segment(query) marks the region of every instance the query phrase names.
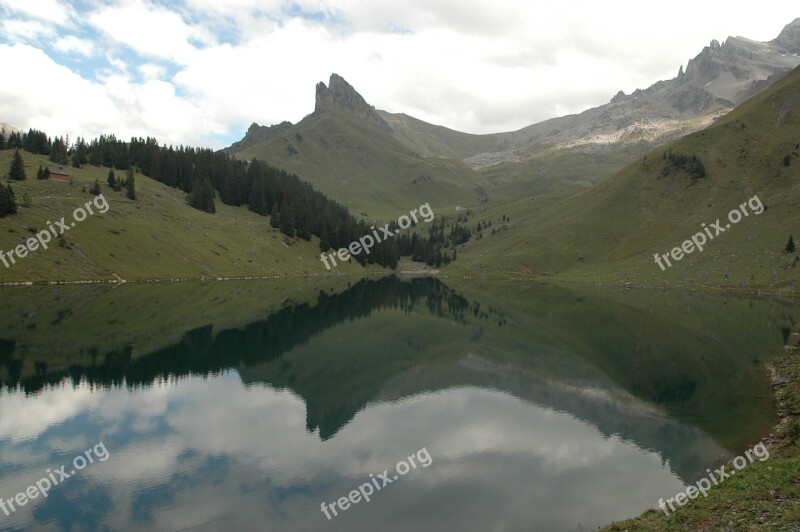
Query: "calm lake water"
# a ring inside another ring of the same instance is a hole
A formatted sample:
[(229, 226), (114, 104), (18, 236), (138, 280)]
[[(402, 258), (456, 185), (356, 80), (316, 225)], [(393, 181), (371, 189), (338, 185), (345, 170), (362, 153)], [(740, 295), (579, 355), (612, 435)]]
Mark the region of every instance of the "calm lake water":
[[(588, 291), (574, 287), (491, 284), (451, 288), (436, 279), (372, 280), (148, 285), (5, 288), (0, 291), (0, 380), (0, 497), (15, 509), (0, 513), (0, 530), (125, 530), (438, 531), (585, 530), (639, 514), (758, 441), (774, 423), (774, 408), (763, 362), (780, 349), (800, 315), (796, 301), (637, 291)], [(330, 504), (364, 485), (372, 486), (370, 496), (327, 518), (320, 504)], [(47, 478), (60, 482), (22, 505), (14, 497)], [(384, 470), (391, 483), (375, 489)], [(68, 479), (53, 473), (64, 464)]]

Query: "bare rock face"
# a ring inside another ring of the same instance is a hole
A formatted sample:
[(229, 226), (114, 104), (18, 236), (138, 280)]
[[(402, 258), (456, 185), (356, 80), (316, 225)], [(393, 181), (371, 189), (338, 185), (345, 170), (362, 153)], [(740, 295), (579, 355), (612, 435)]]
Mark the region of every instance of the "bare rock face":
[(724, 107), (731, 104), (726, 101), (720, 101), (707, 91), (689, 84), (684, 90), (676, 91), (669, 95), (669, 102), (678, 113), (684, 114), (688, 112), (693, 115), (700, 116), (705, 113), (710, 109)]
[(800, 54), (800, 18), (798, 18), (785, 27), (779, 35), (773, 42), (775, 44), (783, 48), (787, 51), (796, 54)]
[(660, 81), (645, 89), (638, 89), (627, 95), (620, 90), (608, 104), (573, 115), (553, 119), (532, 125), (515, 132), (497, 134), (498, 148), (492, 151), (471, 155), (464, 161), (477, 168), (503, 162), (515, 162), (535, 157), (542, 147), (580, 149), (592, 153), (613, 149), (626, 143), (663, 143), (705, 127), (718, 117), (768, 87), (800, 64), (800, 18), (786, 26), (777, 38), (769, 42), (759, 42), (741, 37), (728, 37), (723, 43), (713, 40), (672, 79)]
[(342, 77), (335, 73), (330, 76), (329, 87), (322, 82), (318, 83), (316, 87), (316, 98), (314, 114), (318, 114), (338, 110), (344, 111), (357, 117), (389, 133), (393, 131), (387, 122), (378, 115), (374, 107), (368, 104), (360, 94)]
[(624, 91), (621, 90), (612, 98), (610, 103), (620, 103), (625, 101), (629, 99), (629, 98), (628, 94), (627, 96)]
[[(722, 44), (714, 40), (697, 56), (689, 61), (686, 72), (686, 80), (696, 88), (702, 88), (718, 99), (725, 100), (734, 105), (739, 104), (752, 94), (751, 86), (755, 84), (763, 85), (763, 81), (772, 78), (775, 74), (786, 73), (799, 64), (800, 59), (792, 54), (787, 54), (784, 46), (776, 43), (781, 37), (770, 43), (757, 42), (741, 37), (730, 37)], [(791, 34), (793, 23), (786, 27), (781, 34), (785, 43), (791, 45), (793, 38)], [(795, 28), (800, 31), (800, 23)]]

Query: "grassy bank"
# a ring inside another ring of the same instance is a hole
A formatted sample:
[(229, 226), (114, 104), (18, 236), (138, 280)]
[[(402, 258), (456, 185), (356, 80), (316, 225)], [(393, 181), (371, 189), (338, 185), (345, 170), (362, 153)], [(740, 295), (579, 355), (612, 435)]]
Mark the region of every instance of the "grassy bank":
[(754, 462), (709, 491), (707, 498), (698, 497), (668, 516), (658, 509), (651, 509), (637, 518), (613, 524), (603, 529), (609, 531), (758, 530), (797, 530), (800, 523), (800, 349), (798, 335), (794, 335), (792, 343), (785, 352), (770, 364), (779, 410), (780, 422), (770, 437), (765, 440), (770, 455), (768, 460)]
[[(29, 282), (93, 280), (115, 280), (115, 273), (128, 281), (179, 278), (197, 279), (217, 277), (335, 275), (339, 273), (362, 273), (366, 270), (353, 261), (328, 272), (319, 259), (319, 240), (290, 239), (270, 226), (268, 217), (259, 216), (244, 207), (227, 206), (217, 199), (217, 213), (210, 214), (193, 209), (188, 205), (184, 191), (168, 187), (141, 174), (135, 174), (137, 200), (126, 199), (125, 193), (112, 190), (105, 182), (110, 169), (86, 165), (80, 169), (67, 167), (72, 182), (35, 179), (38, 167), (52, 165), (45, 156), (21, 152), (26, 168), (27, 180), (10, 182), (19, 205), (18, 213), (0, 219), (0, 250), (7, 252), (33, 236), (34, 232), (46, 229), (48, 224), (64, 217), (69, 225), (74, 209), (95, 198), (88, 191), (96, 179), (110, 208), (103, 214), (98, 212), (72, 227), (46, 249), (39, 249), (5, 268), (0, 262), (0, 282)], [(4, 174), (10, 165), (13, 150), (0, 151), (0, 175)], [(117, 177), (124, 177), (124, 172), (116, 172)], [(29, 198), (27, 206), (22, 198)]]

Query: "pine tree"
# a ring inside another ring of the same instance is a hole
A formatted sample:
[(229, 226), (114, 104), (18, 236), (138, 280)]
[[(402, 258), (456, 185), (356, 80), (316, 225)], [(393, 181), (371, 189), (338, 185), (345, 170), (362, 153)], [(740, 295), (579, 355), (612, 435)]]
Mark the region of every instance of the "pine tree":
[(6, 148), (7, 142), (5, 132), (4, 130), (0, 129), (0, 150), (5, 150)]
[(101, 190), (99, 182), (96, 178), (95, 180), (91, 187), (89, 191), (92, 194), (96, 196), (100, 194)]
[(306, 206), (299, 211), (298, 219), (298, 223), (297, 236), (307, 241), (310, 241), (311, 235), (311, 214), (310, 210)]
[(794, 253), (796, 248), (793, 238), (794, 237), (790, 235), (789, 239), (786, 245), (785, 249), (787, 253)]
[(107, 183), (112, 190), (117, 190), (117, 181), (113, 169), (111, 169), (108, 174), (107, 181)]
[(131, 172), (126, 179), (126, 197), (132, 200), (136, 200), (136, 195), (134, 178)]
[(88, 162), (87, 150), (87, 146), (83, 138), (79, 137), (76, 142), (73, 149), (73, 154), (71, 162), (72, 166), (77, 168), (81, 168), (83, 164)]
[(14, 156), (9, 172), (9, 179), (21, 181), (26, 179), (26, 175), (23, 161), (18, 149), (15, 152)]
[(273, 204), (270, 215), (270, 225), (274, 228), (278, 228), (280, 225), (280, 213), (277, 204)]
[(320, 242), (319, 246), (321, 251), (328, 251), (331, 247), (330, 238), (328, 230), (328, 226), (323, 221), (323, 225), (320, 231)]
[(4, 217), (7, 215), (17, 213), (17, 206), (13, 190), (10, 185), (4, 186), (0, 185), (0, 218)]
[(37, 171), (37, 180), (45, 180), (48, 178), (48, 174), (46, 170), (40, 165)]
[(192, 185), (192, 189), (188, 197), (188, 201), (191, 206), (197, 209), (211, 214), (215, 213), (214, 189), (209, 179), (207, 178), (196, 178)]
[(280, 208), (280, 231), (290, 237), (293, 237), (295, 232), (294, 221), (294, 210), (284, 198)]
[(61, 137), (57, 137), (53, 140), (49, 150), (50, 155), (48, 159), (52, 162), (59, 164), (67, 164), (68, 160), (68, 155), (67, 144)]
[(28, 191), (24, 190), (21, 197), (20, 205), (24, 207), (31, 207), (32, 203), (32, 199)]

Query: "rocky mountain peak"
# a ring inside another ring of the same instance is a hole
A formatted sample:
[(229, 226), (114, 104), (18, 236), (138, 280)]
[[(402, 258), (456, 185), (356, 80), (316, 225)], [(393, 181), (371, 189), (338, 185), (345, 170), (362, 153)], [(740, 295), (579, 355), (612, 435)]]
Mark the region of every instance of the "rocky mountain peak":
[(798, 18), (786, 26), (784, 28), (779, 35), (773, 42), (790, 52), (795, 53), (800, 53), (800, 18)]
[[(687, 87), (692, 85), (691, 93), (679, 95), (682, 100), (692, 99), (701, 106), (691, 105), (687, 109), (698, 109), (704, 112), (712, 111), (718, 106), (731, 107), (742, 102), (800, 64), (800, 58), (794, 50), (800, 50), (800, 18), (786, 26), (779, 36), (771, 42), (758, 42), (742, 37), (734, 36), (728, 37), (721, 45), (718, 40), (713, 40), (694, 58), (689, 61), (684, 76), (679, 75), (677, 80)], [(713, 98), (702, 95), (694, 89), (701, 89), (709, 93)]]
[(374, 107), (368, 104), (362, 96), (342, 77), (335, 73), (330, 76), (328, 87), (324, 82), (319, 82), (316, 86), (315, 114), (339, 110), (344, 111), (388, 132), (393, 131), (389, 124), (378, 115)]
[(620, 103), (629, 99), (630, 99), (628, 95), (626, 95), (624, 91), (620, 90), (611, 100), (610, 103), (614, 104), (615, 103)]

